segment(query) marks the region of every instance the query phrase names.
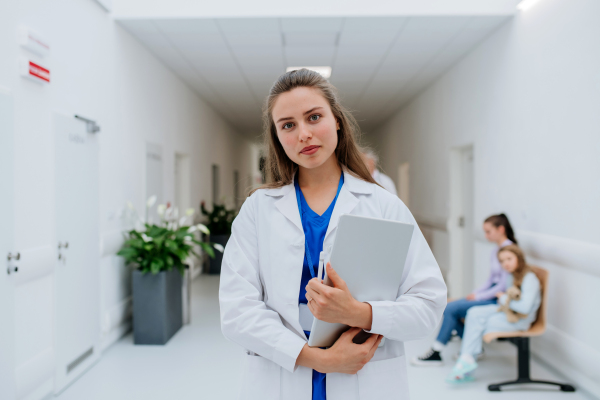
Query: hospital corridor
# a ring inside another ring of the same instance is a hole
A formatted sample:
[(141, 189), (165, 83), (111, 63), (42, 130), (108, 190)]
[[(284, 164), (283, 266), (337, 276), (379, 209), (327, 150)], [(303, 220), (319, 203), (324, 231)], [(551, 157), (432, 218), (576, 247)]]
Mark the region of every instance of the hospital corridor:
[(0, 400), (328, 400), (600, 399), (600, 38), (600, 3), (596, 0), (341, 0), (192, 2), (183, 0), (4, 0), (0, 1), (0, 297)]

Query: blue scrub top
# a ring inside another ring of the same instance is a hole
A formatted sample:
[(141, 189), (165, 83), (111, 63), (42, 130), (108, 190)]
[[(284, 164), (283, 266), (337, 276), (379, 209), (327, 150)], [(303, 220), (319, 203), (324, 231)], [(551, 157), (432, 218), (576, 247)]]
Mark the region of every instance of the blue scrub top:
[[(323, 249), (323, 244), (332, 213), (344, 181), (344, 174), (342, 173), (340, 179), (336, 196), (326, 211), (321, 216), (314, 212), (308, 205), (298, 184), (297, 175), (294, 183), (298, 202), (301, 219), (308, 251), (309, 251), (315, 274), (318, 273), (319, 254)], [(321, 373), (313, 370), (313, 400), (326, 400), (326, 374)], [(305, 250), (299, 296), (299, 303), (307, 303), (305, 287), (312, 278)], [(308, 339), (310, 332), (305, 331)]]

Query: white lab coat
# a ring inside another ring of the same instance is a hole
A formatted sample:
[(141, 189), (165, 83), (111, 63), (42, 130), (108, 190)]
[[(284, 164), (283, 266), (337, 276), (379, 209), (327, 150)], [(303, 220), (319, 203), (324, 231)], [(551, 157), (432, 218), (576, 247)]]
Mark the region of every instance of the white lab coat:
[[(258, 190), (246, 200), (233, 224), (231, 237), (224, 252), (219, 293), (222, 331), (226, 337), (247, 350), (240, 400), (310, 400), (312, 395), (312, 369), (295, 365), (298, 355), (307, 341), (300, 325), (298, 301), (305, 248), (304, 237), (293, 183), (280, 188)], [(344, 183), (334, 208), (324, 242), (325, 251), (331, 251), (340, 215), (349, 214), (380, 218), (415, 224), (413, 235), (396, 301), (381, 301), (371, 302), (373, 316), (371, 333), (382, 334), (386, 339), (369, 363), (355, 375), (336, 373), (327, 373), (327, 400), (370, 400), (409, 399), (409, 394), (403, 342), (427, 337), (437, 327), (446, 304), (446, 287), (435, 259), (408, 208), (395, 196), (378, 186), (364, 181), (344, 171)]]
[(389, 192), (396, 196), (398, 195), (397, 192), (395, 185), (392, 179), (378, 170), (374, 170), (376, 171), (372, 175), (376, 182)]

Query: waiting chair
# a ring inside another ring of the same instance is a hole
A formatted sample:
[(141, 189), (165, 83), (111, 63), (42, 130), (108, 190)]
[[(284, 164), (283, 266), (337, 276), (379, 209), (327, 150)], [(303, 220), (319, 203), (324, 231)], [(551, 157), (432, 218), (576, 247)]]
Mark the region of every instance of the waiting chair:
[(531, 326), (528, 331), (504, 332), (491, 332), (484, 335), (483, 339), (487, 344), (496, 339), (505, 341), (509, 341), (517, 347), (518, 353), (518, 375), (517, 380), (488, 385), (488, 391), (500, 391), (502, 387), (511, 385), (526, 384), (542, 384), (559, 386), (561, 391), (574, 393), (575, 389), (572, 385), (548, 381), (532, 380), (530, 377), (530, 355), (529, 338), (542, 335), (546, 329), (547, 286), (548, 278), (548, 271), (539, 267), (532, 266), (533, 271), (539, 279), (541, 288), (542, 299), (535, 322)]

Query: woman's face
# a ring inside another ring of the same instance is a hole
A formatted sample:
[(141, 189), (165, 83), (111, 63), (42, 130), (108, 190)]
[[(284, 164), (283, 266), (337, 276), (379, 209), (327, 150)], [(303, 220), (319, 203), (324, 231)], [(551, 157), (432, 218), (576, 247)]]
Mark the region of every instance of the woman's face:
[(504, 236), (504, 227), (502, 226), (496, 227), (491, 223), (486, 221), (483, 225), (483, 231), (484, 229), (486, 239), (491, 242), (497, 242), (503, 238)]
[(287, 156), (298, 165), (305, 168), (315, 168), (324, 164), (334, 153), (337, 146), (337, 132), (339, 124), (332, 112), (329, 104), (318, 89), (305, 87), (299, 87), (279, 95), (272, 110), (272, 117), (276, 127), (278, 137)]
[(501, 266), (505, 270), (509, 273), (513, 273), (517, 269), (518, 265), (518, 259), (516, 255), (510, 251), (501, 251), (498, 256)]

